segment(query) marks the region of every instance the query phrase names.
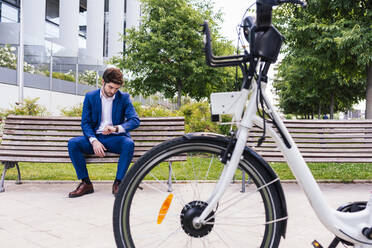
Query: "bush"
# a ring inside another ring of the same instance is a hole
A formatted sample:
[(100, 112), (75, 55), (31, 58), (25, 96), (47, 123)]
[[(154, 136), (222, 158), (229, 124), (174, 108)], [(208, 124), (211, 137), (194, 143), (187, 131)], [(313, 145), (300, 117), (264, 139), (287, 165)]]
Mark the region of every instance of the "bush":
[(23, 100), (23, 102), (18, 105), (14, 105), (11, 109), (1, 111), (0, 115), (1, 115), (2, 118), (6, 117), (9, 115), (27, 115), (38, 116), (47, 115), (48, 113), (45, 107), (41, 105), (40, 105), (36, 102), (40, 99), (39, 98), (29, 99), (31, 98), (27, 98)]
[(185, 118), (185, 132), (211, 132), (220, 133), (219, 126), (215, 123), (211, 121), (210, 108), (208, 102), (198, 102), (194, 103), (190, 103), (182, 106), (179, 111)]
[[(0, 67), (5, 67), (7, 68), (16, 70), (17, 68), (17, 57), (15, 54), (16, 48), (8, 45), (7, 45), (3, 47), (0, 47)], [(35, 73), (35, 67), (25, 62), (24, 63), (24, 71), (27, 72), (31, 73)]]
[(61, 108), (61, 113), (65, 116), (76, 116), (81, 117), (82, 115), (83, 103), (79, 103), (79, 104), (70, 107), (66, 107), (62, 109)]
[(160, 106), (142, 106), (142, 104), (138, 102), (134, 102), (133, 104), (136, 111), (139, 117), (158, 117), (175, 116), (179, 116), (179, 112), (178, 114), (177, 111), (173, 111), (164, 107)]
[[(97, 73), (96, 71), (88, 70), (87, 70), (83, 73), (79, 74), (79, 83), (83, 84), (87, 84), (91, 86), (96, 86), (96, 81)], [(98, 86), (101, 86), (102, 84), (102, 77), (99, 77), (98, 80)]]
[[(58, 79), (68, 81), (75, 82), (75, 77), (69, 72), (70, 73), (53, 72), (52, 73), (52, 77)], [(49, 77), (50, 75), (50, 71), (46, 70), (42, 71), (42, 72), (44, 75)]]

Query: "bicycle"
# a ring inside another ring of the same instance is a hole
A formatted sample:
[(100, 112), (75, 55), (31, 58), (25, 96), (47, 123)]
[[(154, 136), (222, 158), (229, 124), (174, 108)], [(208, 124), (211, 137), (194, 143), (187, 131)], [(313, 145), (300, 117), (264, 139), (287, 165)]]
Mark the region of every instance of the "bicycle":
[[(143, 155), (131, 168), (121, 186), (114, 204), (113, 225), (117, 247), (252, 247), (271, 248), (279, 246), (280, 239), (286, 235), (287, 215), (286, 202), (279, 178), (266, 161), (246, 145), (249, 129), (256, 125), (263, 129), (262, 141), (267, 133), (272, 137), (283, 154), (289, 166), (305, 193), (319, 219), (327, 229), (336, 236), (328, 248), (334, 248), (340, 243), (358, 248), (372, 247), (372, 197), (367, 201), (349, 203), (335, 210), (327, 204), (314, 178), (286, 128), (264, 91), (267, 83), (267, 74), (271, 64), (277, 60), (283, 37), (271, 23), (272, 7), (283, 3), (306, 4), (298, 0), (256, 0), (256, 20), (252, 17), (248, 17), (243, 20), (242, 28), (250, 49), (241, 55), (215, 57), (212, 52), (211, 39), (208, 24), (204, 22), (205, 52), (207, 64), (213, 67), (239, 66), (243, 74), (243, 84), (240, 92), (215, 93), (211, 95), (212, 118), (217, 119), (220, 114), (231, 114), (238, 130), (229, 137), (210, 133), (186, 134), (182, 137), (161, 143)], [(246, 193), (240, 193), (231, 182), (238, 167), (248, 174), (251, 182)], [(186, 162), (173, 163), (170, 172), (168, 163), (183, 156), (187, 158)], [(313, 247), (322, 247), (318, 242), (314, 241)], [(167, 184), (172, 181), (172, 188)]]

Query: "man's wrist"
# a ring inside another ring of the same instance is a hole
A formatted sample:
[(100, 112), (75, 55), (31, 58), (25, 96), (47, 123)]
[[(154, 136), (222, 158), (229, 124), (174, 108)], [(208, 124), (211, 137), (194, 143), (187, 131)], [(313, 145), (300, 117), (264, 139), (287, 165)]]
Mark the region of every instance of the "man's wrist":
[(118, 133), (119, 131), (119, 126), (114, 126), (115, 128), (115, 132)]
[(89, 140), (89, 141), (92, 145), (94, 141), (98, 139), (94, 137), (90, 137)]
[(117, 132), (120, 133), (125, 133), (126, 132), (122, 125), (117, 125), (116, 128), (117, 126), (118, 130)]

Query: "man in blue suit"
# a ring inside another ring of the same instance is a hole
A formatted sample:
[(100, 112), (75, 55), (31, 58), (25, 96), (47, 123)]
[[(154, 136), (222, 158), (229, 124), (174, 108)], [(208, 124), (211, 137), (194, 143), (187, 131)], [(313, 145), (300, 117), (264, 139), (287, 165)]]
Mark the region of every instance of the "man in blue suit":
[(84, 100), (81, 124), (84, 136), (76, 137), (69, 140), (68, 145), (69, 156), (74, 166), (78, 179), (82, 180), (78, 187), (73, 191), (68, 194), (70, 198), (77, 197), (94, 192), (93, 186), (88, 174), (84, 154), (94, 154), (100, 157), (104, 157), (106, 151), (120, 154), (117, 169), (116, 178), (113, 184), (112, 193), (116, 195), (121, 181), (125, 174), (132, 159), (134, 150), (134, 142), (128, 132), (138, 127), (140, 123), (138, 116), (131, 102), (129, 94), (121, 92), (119, 89), (123, 84), (123, 75), (119, 69), (115, 68), (109, 68), (104, 71), (102, 88), (91, 92), (87, 93)]

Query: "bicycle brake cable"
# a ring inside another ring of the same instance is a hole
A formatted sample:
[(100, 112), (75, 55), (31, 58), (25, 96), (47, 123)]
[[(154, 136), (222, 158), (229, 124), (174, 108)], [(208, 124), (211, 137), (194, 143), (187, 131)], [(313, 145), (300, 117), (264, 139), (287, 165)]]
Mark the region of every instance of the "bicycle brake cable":
[[(258, 139), (257, 146), (257, 147), (261, 146), (266, 137), (266, 120), (265, 115), (267, 115), (266, 111), (265, 113), (263, 94), (262, 93), (262, 87), (261, 83), (262, 77), (262, 63), (260, 67), (260, 72), (257, 80), (258, 92), (256, 96), (256, 101), (258, 113), (261, 118), (262, 116), (263, 122), (263, 131), (262, 136)], [(259, 108), (259, 103), (261, 106), (261, 111)], [(258, 96), (260, 99), (260, 101), (258, 101)], [(262, 114), (261, 112), (262, 110)]]

